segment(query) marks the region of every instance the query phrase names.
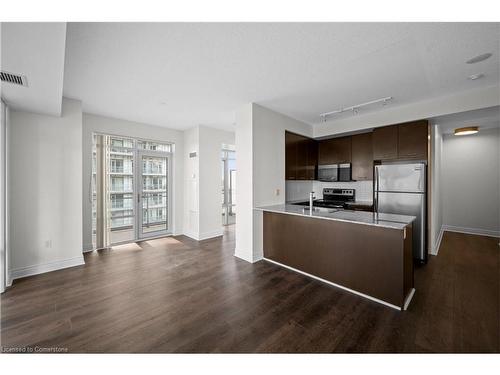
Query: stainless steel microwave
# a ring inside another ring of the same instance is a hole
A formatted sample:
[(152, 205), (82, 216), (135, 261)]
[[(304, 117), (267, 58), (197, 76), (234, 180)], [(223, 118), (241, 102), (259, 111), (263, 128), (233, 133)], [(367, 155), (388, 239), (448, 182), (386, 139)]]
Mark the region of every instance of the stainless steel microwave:
[(338, 171), (339, 167), (338, 164), (332, 164), (328, 165), (319, 165), (318, 168), (318, 180), (321, 181), (327, 182), (338, 181)]

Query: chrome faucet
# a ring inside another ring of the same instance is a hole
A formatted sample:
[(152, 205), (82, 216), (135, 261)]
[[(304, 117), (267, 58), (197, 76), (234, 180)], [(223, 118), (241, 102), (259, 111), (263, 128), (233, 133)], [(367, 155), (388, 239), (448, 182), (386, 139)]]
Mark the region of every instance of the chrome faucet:
[(314, 194), (316, 193), (313, 190), (311, 193), (310, 191), (309, 200), (309, 207), (310, 213), (312, 216), (313, 208), (313, 201), (315, 198)]

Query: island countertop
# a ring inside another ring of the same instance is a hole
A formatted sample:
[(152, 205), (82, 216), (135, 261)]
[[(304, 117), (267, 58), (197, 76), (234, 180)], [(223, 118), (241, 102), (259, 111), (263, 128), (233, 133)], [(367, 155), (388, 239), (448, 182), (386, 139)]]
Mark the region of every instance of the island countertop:
[(311, 215), (307, 206), (303, 206), (291, 204), (280, 204), (254, 208), (260, 210), (270, 212), (286, 214), (323, 219), (349, 222), (367, 225), (383, 227), (395, 229), (403, 229), (415, 220), (414, 216), (368, 212), (322, 208), (315, 207)]

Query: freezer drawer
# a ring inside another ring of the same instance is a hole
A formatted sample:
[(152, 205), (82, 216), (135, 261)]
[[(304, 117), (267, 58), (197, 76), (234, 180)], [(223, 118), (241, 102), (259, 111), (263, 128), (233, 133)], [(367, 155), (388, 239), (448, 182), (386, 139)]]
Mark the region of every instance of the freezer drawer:
[(375, 189), (379, 191), (417, 192), (425, 192), (426, 188), (425, 173), (425, 163), (412, 163), (410, 164), (394, 164), (380, 165), (376, 166), (375, 174), (376, 184)]
[(409, 215), (417, 217), (413, 224), (413, 257), (422, 261), (426, 261), (425, 226), (425, 194), (421, 193), (397, 193), (379, 192), (375, 193), (377, 212), (382, 213)]

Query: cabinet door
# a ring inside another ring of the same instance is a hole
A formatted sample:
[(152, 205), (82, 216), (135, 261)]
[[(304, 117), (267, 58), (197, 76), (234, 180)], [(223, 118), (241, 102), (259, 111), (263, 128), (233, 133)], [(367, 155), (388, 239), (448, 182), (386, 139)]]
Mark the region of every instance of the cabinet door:
[(427, 159), (428, 139), (428, 122), (425, 120), (398, 125), (398, 159), (418, 159), (420, 160)]
[(372, 134), (373, 144), (373, 160), (381, 160), (396, 159), (398, 156), (398, 126), (384, 126), (386, 127), (375, 128)]
[(359, 134), (351, 137), (352, 147), (352, 180), (373, 180), (373, 157), (372, 134), (371, 132), (369, 133)]
[(296, 180), (307, 180), (307, 164), (308, 142), (308, 138), (301, 136), (297, 136), (297, 152), (296, 175)]
[(335, 138), (319, 141), (318, 165), (323, 165), (343, 163), (347, 163), (351, 162), (351, 136), (347, 137)]
[(316, 173), (318, 161), (318, 146), (317, 142), (313, 139), (308, 139), (307, 144), (308, 144), (307, 151), (307, 174), (306, 179), (311, 180), (315, 180), (316, 178)]
[(333, 149), (334, 149), (334, 139), (325, 139), (327, 140), (323, 140), (319, 141), (318, 146), (318, 164), (321, 165), (325, 165), (337, 163), (334, 160), (334, 156), (335, 157)]
[(285, 175), (287, 180), (296, 180), (297, 168), (297, 137), (294, 133), (285, 132)]
[(351, 136), (346, 137), (336, 138), (334, 140), (334, 157), (335, 163), (351, 163)]

